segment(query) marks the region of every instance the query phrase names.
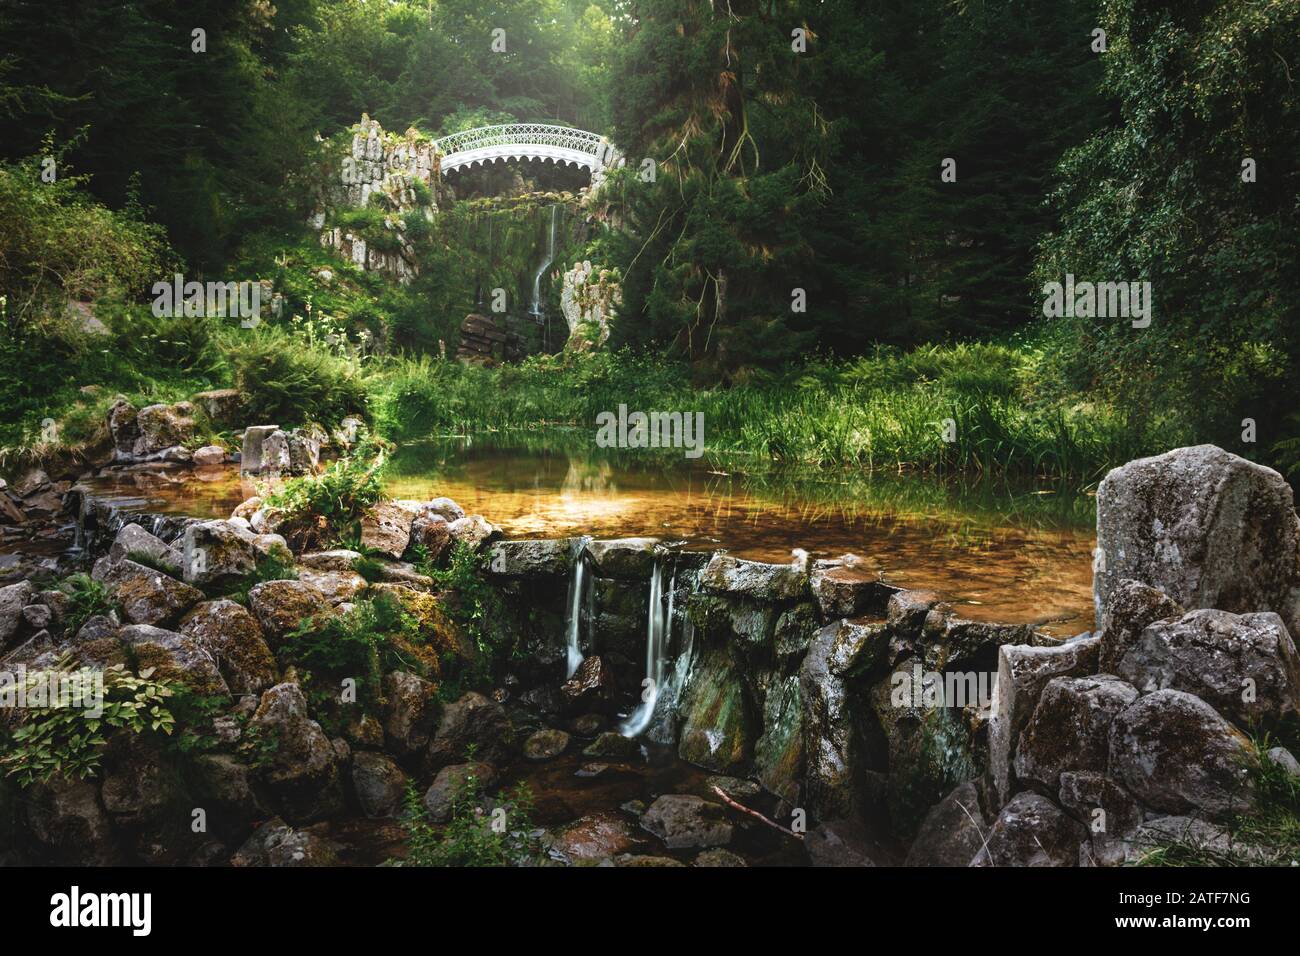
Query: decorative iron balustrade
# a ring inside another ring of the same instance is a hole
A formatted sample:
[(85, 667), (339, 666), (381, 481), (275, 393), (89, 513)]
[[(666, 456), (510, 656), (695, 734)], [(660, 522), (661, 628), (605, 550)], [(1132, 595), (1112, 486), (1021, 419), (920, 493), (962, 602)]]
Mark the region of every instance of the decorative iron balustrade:
[(601, 161), (607, 146), (605, 140), (597, 134), (569, 127), (541, 124), (509, 124), (479, 128), (458, 132), (435, 141), (434, 145), (444, 157), (475, 150), (496, 147), (529, 146), (554, 147), (587, 154)]

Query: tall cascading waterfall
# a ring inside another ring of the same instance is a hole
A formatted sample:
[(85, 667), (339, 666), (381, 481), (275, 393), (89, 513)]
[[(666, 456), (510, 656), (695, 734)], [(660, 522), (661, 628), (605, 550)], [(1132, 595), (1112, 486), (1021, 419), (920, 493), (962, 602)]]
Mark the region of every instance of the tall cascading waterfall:
[(588, 601), (588, 622), (592, 617), (592, 588), (588, 585), (589, 571), (586, 549), (591, 540), (588, 535), (573, 539), (571, 555), (572, 566), (567, 603), (568, 613), (566, 625), (566, 644), (567, 650), (566, 679), (573, 676), (584, 659), (580, 642), (584, 590)]
[(671, 634), (673, 606), (676, 583), (676, 563), (666, 595), (663, 588), (665, 558), (656, 554), (651, 571), (646, 650), (646, 677), (642, 685), (641, 702), (619, 729), (624, 736), (635, 737), (645, 731), (653, 719), (657, 702), (663, 687), (668, 640)]
[(541, 278), (554, 260), (557, 220), (559, 204), (550, 206), (551, 214), (548, 247), (546, 257), (537, 269), (534, 277), (532, 295), (531, 314), (538, 318), (542, 316), (540, 301), (540, 286)]

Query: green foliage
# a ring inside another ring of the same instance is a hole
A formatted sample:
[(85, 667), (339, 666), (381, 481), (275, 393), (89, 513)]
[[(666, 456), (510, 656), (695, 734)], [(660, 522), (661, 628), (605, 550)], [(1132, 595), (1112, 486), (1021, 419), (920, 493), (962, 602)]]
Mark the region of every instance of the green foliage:
[(58, 587), (69, 597), (69, 605), (64, 617), (66, 633), (74, 635), (91, 616), (111, 613), (116, 607), (106, 586), (101, 582), (95, 580), (85, 573), (76, 573), (64, 579)]
[[(55, 688), (72, 682), (82, 688), (82, 702), (46, 701), (52, 705), (21, 710), (21, 721), (9, 736), (0, 759), (0, 767), (22, 787), (58, 776), (83, 780), (98, 773), (108, 733), (119, 728), (135, 733), (156, 732), (171, 735), (175, 721), (167, 703), (174, 688), (149, 679), (147, 674), (138, 677), (127, 672), (122, 665), (112, 665), (101, 672), (85, 668), (75, 671), (65, 656), (53, 669), (28, 672), (25, 676), (28, 699), (32, 700), (40, 688)], [(103, 708), (94, 707), (94, 682), (102, 674)]]
[(452, 546), (447, 566), (441, 568), (433, 566), (426, 559), (417, 565), (417, 571), (431, 577), (439, 590), (449, 595), (451, 600), (450, 615), (453, 621), (473, 640), (486, 661), (495, 661), (513, 652), (512, 638), (500, 632), (493, 624), (500, 620), (501, 600), (499, 594), (487, 580), (488, 558), (462, 542), (456, 541)]
[(312, 525), (301, 533), (318, 538), (337, 540), (352, 531), (365, 509), (381, 500), (383, 492), (382, 477), (389, 446), (366, 433), (358, 435), (358, 440), (349, 453), (333, 462), (320, 475), (307, 475), (291, 479), (266, 498), (266, 505), (282, 511), (290, 525), (308, 522)]
[(261, 583), (277, 580), (296, 580), (298, 576), (295, 564), (291, 555), (281, 555), (272, 553), (258, 558), (255, 568), (235, 585), (227, 588), (214, 587), (206, 589), (211, 598), (225, 598), (247, 606), (248, 593), (252, 588)]
[(247, 395), (246, 410), (252, 420), (275, 423), (286, 428), (314, 421), (331, 428), (344, 417), (364, 411), (365, 397), (359, 366), (355, 360), (323, 349), (303, 347), (303, 343), (282, 330), (264, 324), (256, 330), (246, 330), (225, 344), (225, 357), (231, 368), (234, 386)]
[(533, 797), (525, 784), (496, 799), (486, 797), (479, 777), (471, 771), (453, 791), (451, 821), (442, 829), (429, 823), (420, 791), (412, 784), (408, 784), (402, 823), (407, 835), (407, 854), (400, 865), (423, 867), (493, 867), (530, 865), (540, 857), (540, 850), (532, 822)]

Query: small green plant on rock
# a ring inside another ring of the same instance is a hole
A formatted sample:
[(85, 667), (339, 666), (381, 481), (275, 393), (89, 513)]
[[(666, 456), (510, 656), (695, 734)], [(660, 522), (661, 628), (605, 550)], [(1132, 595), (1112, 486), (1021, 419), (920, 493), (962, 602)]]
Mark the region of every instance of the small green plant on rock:
[(489, 867), (524, 866), (535, 862), (540, 853), (532, 818), (534, 806), (531, 791), (522, 783), (497, 799), (487, 798), (481, 780), (471, 771), (453, 791), (451, 821), (442, 829), (430, 823), (419, 791), (412, 783), (407, 786), (403, 824), (407, 834), (407, 855), (402, 865), (424, 867)]
[(106, 586), (101, 582), (95, 580), (85, 573), (76, 573), (63, 580), (59, 587), (69, 598), (69, 604), (64, 619), (67, 634), (75, 634), (89, 618), (114, 611), (116, 607)]

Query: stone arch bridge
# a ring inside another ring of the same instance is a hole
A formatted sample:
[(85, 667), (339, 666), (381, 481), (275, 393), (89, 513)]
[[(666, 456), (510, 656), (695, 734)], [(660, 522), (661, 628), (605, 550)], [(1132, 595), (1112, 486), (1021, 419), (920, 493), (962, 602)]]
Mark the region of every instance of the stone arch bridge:
[(606, 170), (622, 163), (622, 157), (606, 138), (598, 134), (574, 128), (547, 124), (518, 123), (477, 128), (456, 133), (434, 141), (434, 146), (441, 155), (441, 171), (446, 173), (496, 162), (531, 160), (581, 167), (590, 171), (593, 185), (598, 185)]

